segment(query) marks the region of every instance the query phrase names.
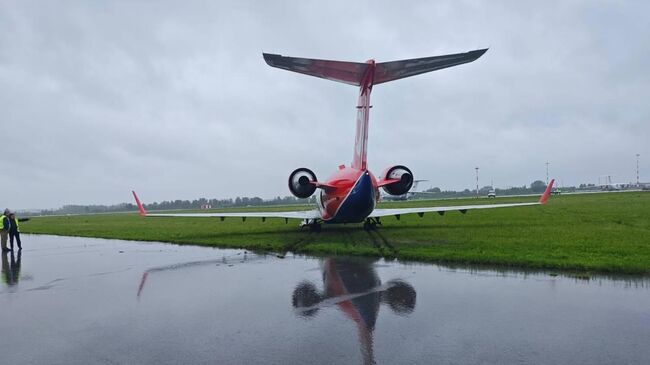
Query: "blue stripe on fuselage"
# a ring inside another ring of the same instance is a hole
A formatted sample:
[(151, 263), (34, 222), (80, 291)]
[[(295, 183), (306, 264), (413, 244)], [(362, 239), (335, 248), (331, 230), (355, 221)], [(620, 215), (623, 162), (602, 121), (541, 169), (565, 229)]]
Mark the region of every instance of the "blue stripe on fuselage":
[(365, 171), (358, 180), (345, 200), (339, 208), (334, 218), (327, 222), (338, 223), (356, 223), (364, 221), (373, 210), (375, 206), (375, 195), (370, 175)]

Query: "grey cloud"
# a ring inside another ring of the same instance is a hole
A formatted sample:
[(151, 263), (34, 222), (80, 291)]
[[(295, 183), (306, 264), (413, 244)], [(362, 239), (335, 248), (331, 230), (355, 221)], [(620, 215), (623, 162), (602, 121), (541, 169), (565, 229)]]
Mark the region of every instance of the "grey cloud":
[(357, 91), (352, 87), (269, 68), (261, 59), (261, 51), (308, 57), (361, 61), (371, 58), (382, 61), (465, 51), (490, 46), (490, 51), (475, 63), (378, 86), (373, 90), (369, 148), (370, 166), (376, 174), (391, 163), (404, 163), (434, 186), (457, 189), (473, 186), (474, 166), (481, 166), (482, 185), (493, 179), (498, 186), (522, 185), (544, 177), (546, 160), (551, 162), (551, 173), (568, 185), (597, 180), (598, 175), (611, 174), (621, 181), (634, 180), (635, 153), (642, 154), (642, 176), (649, 181), (650, 161), (648, 116), (649, 78), (646, 67), (650, 46), (646, 40), (650, 25), (644, 18), (650, 6), (643, 2), (425, 2), (341, 2), (325, 5), (321, 2), (110, 2), (88, 1), (51, 3), (16, 1), (0, 8), (0, 118), (6, 155), (0, 161), (2, 171), (0, 205), (17, 208), (52, 207), (69, 203), (115, 203), (129, 200), (129, 190), (135, 187), (146, 200), (247, 195), (267, 197), (286, 194), (286, 178), (291, 170), (302, 165), (312, 168), (322, 178), (351, 159)]

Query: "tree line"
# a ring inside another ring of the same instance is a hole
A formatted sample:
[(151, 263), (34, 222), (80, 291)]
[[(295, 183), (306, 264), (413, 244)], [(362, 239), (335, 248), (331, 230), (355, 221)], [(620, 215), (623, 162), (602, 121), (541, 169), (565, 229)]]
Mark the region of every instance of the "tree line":
[[(315, 196), (305, 199), (300, 199), (293, 196), (282, 197), (278, 196), (272, 199), (265, 200), (259, 197), (241, 197), (221, 199), (213, 199), (201, 198), (193, 200), (172, 200), (143, 204), (146, 210), (150, 211), (190, 209), (197, 210), (208, 207), (212, 209), (236, 207), (311, 204), (315, 204)], [(65, 205), (56, 209), (48, 209), (32, 212), (23, 212), (21, 216), (38, 215), (96, 214), (101, 213), (133, 212), (138, 210), (134, 203), (121, 203), (113, 205)], [(476, 196), (476, 189), (465, 189), (461, 191), (443, 190), (437, 187), (424, 190), (427, 194), (412, 193), (414, 198), (459, 198)], [(511, 195), (538, 194), (542, 193), (546, 187), (546, 183), (537, 179), (528, 186), (501, 188), (495, 189), (497, 196)], [(579, 188), (573, 187), (562, 187), (562, 192), (569, 192), (586, 189), (593, 189), (595, 184), (580, 184)], [(479, 196), (486, 196), (493, 187), (485, 186), (479, 189)]]
[[(193, 200), (174, 200), (155, 202), (148, 204), (142, 204), (147, 211), (166, 210), (191, 209), (201, 209), (207, 207), (213, 209), (235, 207), (260, 206), (292, 205), (301, 204), (309, 204), (315, 202), (315, 196), (308, 199), (301, 199), (291, 196), (282, 197), (278, 196), (269, 200), (265, 200), (259, 197), (241, 197), (222, 199), (213, 199), (201, 198)], [(112, 213), (137, 211), (137, 206), (132, 203), (121, 203), (113, 205), (65, 205), (56, 209), (47, 209), (36, 212), (26, 212), (20, 215), (26, 216), (29, 215), (53, 215), (86, 214)]]
[[(540, 194), (545, 191), (547, 184), (540, 180), (536, 180), (528, 186), (525, 185), (516, 187), (500, 188), (494, 189), (497, 196), (534, 194)], [(476, 189), (465, 189), (461, 191), (446, 190), (442, 190), (438, 187), (434, 187), (423, 191), (428, 194), (420, 194), (414, 193), (414, 197), (431, 198), (453, 198), (472, 197), (476, 196)], [(492, 186), (484, 186), (479, 189), (479, 196), (486, 196), (493, 189)], [(564, 187), (561, 189), (565, 192), (576, 191), (575, 187)]]

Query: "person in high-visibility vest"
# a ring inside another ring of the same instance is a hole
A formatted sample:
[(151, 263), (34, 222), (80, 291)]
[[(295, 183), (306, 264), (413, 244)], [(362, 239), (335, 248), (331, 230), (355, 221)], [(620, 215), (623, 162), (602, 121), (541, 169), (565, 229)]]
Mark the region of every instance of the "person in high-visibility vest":
[(10, 224), (9, 235), (11, 250), (13, 250), (14, 246), (14, 237), (16, 241), (19, 249), (20, 250), (22, 250), (19, 227), (19, 219), (17, 219), (14, 213), (10, 213), (9, 216)]
[(0, 243), (2, 252), (11, 251), (7, 246), (8, 233), (11, 227), (10, 222), (8, 215), (10, 213), (8, 209), (5, 209), (4, 213), (0, 217)]

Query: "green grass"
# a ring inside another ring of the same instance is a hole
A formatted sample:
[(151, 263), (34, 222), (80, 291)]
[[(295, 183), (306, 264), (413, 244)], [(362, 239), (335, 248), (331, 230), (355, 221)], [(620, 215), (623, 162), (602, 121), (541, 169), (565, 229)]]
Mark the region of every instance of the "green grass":
[[(26, 233), (109, 238), (146, 241), (156, 241), (224, 247), (239, 247), (252, 250), (289, 251), (317, 254), (338, 254), (395, 257), (400, 259), (460, 264), (494, 265), (533, 269), (554, 269), (587, 272), (650, 274), (650, 192), (628, 192), (624, 193), (570, 195), (551, 197), (549, 204), (541, 206), (470, 211), (465, 215), (450, 211), (444, 216), (433, 213), (420, 218), (416, 215), (402, 216), (399, 221), (392, 217), (382, 219), (383, 225), (373, 232), (365, 232), (360, 225), (324, 225), (321, 233), (308, 233), (297, 228), (298, 220), (267, 219), (263, 224), (260, 219), (228, 219), (224, 222), (214, 218), (142, 218), (135, 214), (89, 215), (82, 216), (38, 217), (21, 224), (21, 230)], [(488, 200), (465, 199), (459, 200), (395, 202), (385, 203), (381, 207), (399, 207), (472, 204), (485, 204)], [(500, 198), (495, 202), (532, 201), (536, 198)], [(256, 211), (267, 208), (249, 208)]]

